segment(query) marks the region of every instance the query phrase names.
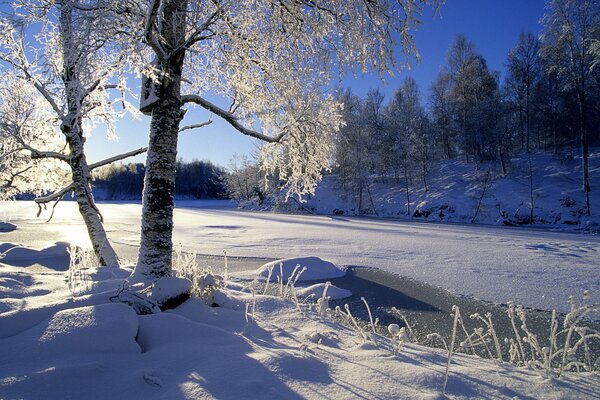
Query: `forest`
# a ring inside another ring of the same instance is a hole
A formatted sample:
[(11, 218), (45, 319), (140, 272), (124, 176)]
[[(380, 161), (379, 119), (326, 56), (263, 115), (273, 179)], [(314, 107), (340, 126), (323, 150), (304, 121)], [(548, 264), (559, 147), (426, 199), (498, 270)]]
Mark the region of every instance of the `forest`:
[[(511, 156), (541, 152), (571, 159), (576, 155), (581, 156), (584, 164), (581, 179), (582, 192), (586, 194), (586, 208), (589, 216), (589, 195), (590, 187), (587, 166), (590, 146), (600, 145), (600, 68), (595, 68), (591, 54), (579, 53), (570, 57), (564, 51), (565, 39), (549, 25), (539, 38), (530, 33), (523, 32), (507, 56), (505, 77), (487, 67), (486, 61), (471, 40), (463, 35), (457, 36), (448, 51), (446, 64), (430, 87), (424, 93), (413, 78), (406, 78), (388, 102), (378, 89), (371, 89), (363, 99), (347, 89), (338, 91), (338, 98), (343, 104), (343, 126), (336, 137), (331, 172), (343, 193), (352, 198), (360, 213), (369, 208), (370, 184), (376, 180), (403, 185), (408, 196), (411, 188), (419, 187), (428, 192), (428, 177), (432, 163), (439, 160), (459, 159), (477, 169), (481, 162), (493, 162), (502, 176), (511, 170)], [(257, 166), (246, 159), (230, 171), (238, 177), (237, 182), (247, 182), (253, 179), (253, 191), (241, 190), (235, 183), (230, 193), (242, 200), (250, 200), (259, 193), (264, 197), (264, 177)]]

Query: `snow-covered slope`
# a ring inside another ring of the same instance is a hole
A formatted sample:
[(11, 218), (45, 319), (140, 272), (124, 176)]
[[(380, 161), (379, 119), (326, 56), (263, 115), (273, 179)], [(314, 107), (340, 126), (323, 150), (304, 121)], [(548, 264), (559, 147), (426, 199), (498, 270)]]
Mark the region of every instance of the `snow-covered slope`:
[(508, 165), (508, 174), (502, 177), (498, 163), (468, 164), (461, 160), (446, 160), (433, 163), (428, 178), (428, 192), (424, 190), (421, 177), (415, 176), (409, 191), (411, 215), (407, 215), (407, 199), (403, 182), (396, 182), (390, 178), (375, 177), (370, 189), (370, 196), (365, 192), (363, 196), (363, 210), (359, 212), (356, 201), (344, 194), (334, 176), (327, 176), (317, 189), (316, 194), (307, 201), (305, 207), (320, 214), (340, 214), (351, 215), (364, 214), (403, 218), (410, 217), (430, 221), (474, 223), (512, 225), (529, 224), (530, 206), (530, 189), (529, 158), (531, 162), (534, 206), (534, 225), (559, 227), (564, 229), (583, 228), (598, 230), (600, 222), (600, 152), (596, 151), (589, 157), (589, 171), (592, 190), (591, 195), (592, 217), (585, 215), (585, 198), (582, 187), (581, 159), (577, 157), (573, 159), (544, 153), (517, 156), (511, 159)]

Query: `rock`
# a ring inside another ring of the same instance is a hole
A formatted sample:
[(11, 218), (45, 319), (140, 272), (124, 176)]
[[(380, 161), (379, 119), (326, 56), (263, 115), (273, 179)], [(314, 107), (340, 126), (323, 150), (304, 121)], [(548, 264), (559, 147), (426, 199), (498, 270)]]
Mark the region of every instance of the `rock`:
[(193, 285), (191, 281), (185, 278), (171, 277), (165, 277), (159, 279), (155, 282), (151, 293), (150, 298), (157, 303), (162, 311), (169, 309), (172, 309), (180, 305), (190, 297)]

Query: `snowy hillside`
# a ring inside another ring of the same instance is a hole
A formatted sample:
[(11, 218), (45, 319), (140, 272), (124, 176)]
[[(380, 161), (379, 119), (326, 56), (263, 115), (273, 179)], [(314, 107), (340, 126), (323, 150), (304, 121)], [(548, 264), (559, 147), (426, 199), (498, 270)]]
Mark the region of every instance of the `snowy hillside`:
[[(501, 176), (498, 163), (480, 164), (478, 170), (474, 164), (467, 164), (462, 160), (439, 161), (434, 163), (427, 177), (429, 191), (425, 191), (420, 177), (414, 177), (409, 188), (410, 218), (430, 221), (470, 223), (514, 225), (529, 224), (530, 208), (530, 181), (528, 156), (522, 155), (509, 160), (507, 176)], [(585, 216), (585, 200), (581, 182), (581, 159), (576, 157), (570, 161), (567, 157), (541, 153), (531, 155), (534, 208), (534, 226), (552, 226), (564, 229), (577, 229), (586, 228), (597, 231), (600, 221), (600, 152), (596, 151), (590, 155), (589, 173), (592, 190), (591, 197), (592, 217)], [(363, 209), (361, 213), (375, 216), (407, 218), (407, 199), (404, 183), (376, 177), (369, 187), (370, 194), (363, 193)], [(334, 176), (327, 176), (318, 187), (315, 195), (306, 202), (305, 208), (320, 214), (359, 215), (356, 198), (344, 193)]]

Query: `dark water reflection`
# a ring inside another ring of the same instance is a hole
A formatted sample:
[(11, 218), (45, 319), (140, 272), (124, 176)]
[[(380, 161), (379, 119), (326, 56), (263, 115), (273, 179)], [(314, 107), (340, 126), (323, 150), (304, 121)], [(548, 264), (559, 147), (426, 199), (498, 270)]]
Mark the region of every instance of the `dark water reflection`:
[[(338, 305), (343, 309), (344, 304), (348, 304), (352, 313), (364, 320), (368, 320), (368, 315), (361, 297), (365, 298), (368, 302), (374, 318), (379, 318), (381, 326), (396, 323), (403, 327), (404, 323), (390, 308), (395, 307), (406, 317), (420, 343), (437, 346), (442, 345), (426, 338), (429, 333), (438, 333), (449, 342), (451, 334), (453, 319), (451, 313), (453, 304), (459, 306), (467, 332), (472, 333), (475, 328), (484, 327), (482, 322), (469, 318), (470, 314), (478, 313), (483, 316), (490, 314), (498, 337), (503, 348), (504, 360), (508, 359), (508, 346), (503, 343), (505, 338), (516, 338), (507, 313), (508, 305), (499, 305), (466, 297), (456, 296), (442, 289), (376, 269), (361, 267), (349, 267), (345, 277), (330, 280), (333, 285), (352, 291), (353, 297), (329, 302), (332, 308)], [(541, 346), (548, 346), (551, 323), (551, 312), (539, 310), (526, 309), (527, 327), (536, 335)], [(600, 341), (596, 340), (591, 342), (592, 359), (597, 359), (600, 355)], [(600, 331), (600, 324), (586, 320), (585, 325)], [(481, 356), (487, 356), (487, 351), (481, 345), (477, 353)], [(565, 315), (559, 314), (560, 329)], [(458, 341), (464, 340), (465, 336), (462, 332)], [(524, 332), (519, 329), (520, 336), (525, 336)], [(518, 328), (522, 322), (517, 321)]]

